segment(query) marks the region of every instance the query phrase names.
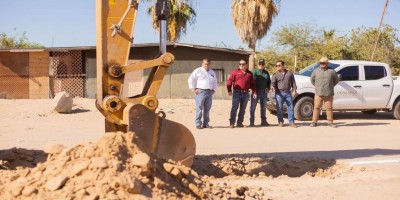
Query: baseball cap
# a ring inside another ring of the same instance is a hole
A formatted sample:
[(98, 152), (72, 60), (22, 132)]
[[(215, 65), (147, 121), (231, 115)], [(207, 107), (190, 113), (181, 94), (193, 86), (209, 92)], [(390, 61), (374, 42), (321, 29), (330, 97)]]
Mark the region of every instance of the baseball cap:
[(258, 62), (258, 64), (265, 64), (265, 60), (264, 59), (260, 59)]

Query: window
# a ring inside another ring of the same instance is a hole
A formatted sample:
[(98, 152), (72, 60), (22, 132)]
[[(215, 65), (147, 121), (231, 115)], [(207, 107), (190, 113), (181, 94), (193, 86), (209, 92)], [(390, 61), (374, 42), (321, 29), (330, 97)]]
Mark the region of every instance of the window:
[[(306, 76), (310, 77), (313, 71), (319, 67), (320, 67), (319, 61), (318, 63), (315, 63), (305, 68), (298, 73), (300, 75)], [(339, 64), (332, 63), (328, 63), (328, 67), (332, 69), (338, 68)]]
[(225, 81), (224, 76), (224, 69), (213, 69), (213, 70), (215, 73), (216, 74), (218, 83), (223, 83)]
[(384, 66), (364, 66), (365, 75), (365, 79), (368, 80), (377, 80), (387, 76), (387, 74)]
[(341, 75), (341, 81), (346, 81), (359, 80), (359, 70), (358, 66), (349, 66), (340, 70), (340, 71), (337, 73)]

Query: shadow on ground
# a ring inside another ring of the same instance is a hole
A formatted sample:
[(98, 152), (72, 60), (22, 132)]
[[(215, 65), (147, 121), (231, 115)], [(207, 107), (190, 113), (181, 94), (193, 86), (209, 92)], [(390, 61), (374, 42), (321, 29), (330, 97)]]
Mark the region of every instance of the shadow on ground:
[(320, 170), (325, 170), (337, 164), (337, 159), (350, 159), (366, 157), (389, 155), (400, 155), (400, 150), (386, 149), (356, 149), (354, 150), (324, 151), (304, 152), (293, 152), (271, 153), (243, 154), (204, 155), (196, 155), (192, 168), (203, 176), (205, 175), (220, 178), (231, 175), (241, 176), (246, 175), (251, 176), (263, 174), (267, 176), (277, 177), (282, 175), (286, 175), (290, 177), (299, 177), (305, 174), (313, 174)]
[[(391, 112), (387, 112), (381, 111), (383, 112), (377, 112), (373, 114), (365, 114), (360, 111), (334, 111), (333, 116), (334, 114), (334, 120), (350, 119), (354, 119), (358, 120), (362, 119), (371, 120), (388, 120), (392, 119), (394, 120), (393, 116)], [(319, 119), (322, 120), (326, 120), (326, 114), (327, 113), (323, 112)], [(284, 114), (283, 117), (287, 119), (287, 114)], [(276, 116), (276, 113), (270, 113), (274, 116)], [(273, 119), (274, 120), (277, 118)]]
[(82, 109), (78, 108), (71, 111), (72, 114), (79, 113), (91, 112), (93, 110), (86, 109)]
[[(376, 120), (395, 120), (391, 112), (378, 112), (374, 114), (365, 114), (361, 112), (334, 112), (334, 119), (339, 119), (337, 120), (346, 119), (357, 119)], [(326, 119), (326, 115), (324, 114), (322, 119)]]
[(38, 163), (42, 163), (46, 162), (47, 158), (47, 154), (44, 151), (40, 150), (32, 150), (21, 148), (11, 148), (13, 149), (0, 150), (0, 170), (3, 169), (14, 170), (18, 168), (19, 167), (28, 168), (32, 168), (36, 167)]

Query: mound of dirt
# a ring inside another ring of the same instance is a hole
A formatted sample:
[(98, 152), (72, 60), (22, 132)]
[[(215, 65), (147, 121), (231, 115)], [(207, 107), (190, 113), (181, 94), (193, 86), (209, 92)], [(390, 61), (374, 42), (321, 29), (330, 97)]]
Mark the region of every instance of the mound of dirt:
[(132, 199), (226, 199), (263, 199), (263, 193), (260, 189), (240, 186), (236, 187), (225, 185), (214, 185), (206, 179), (200, 177), (197, 172), (187, 167), (179, 165), (170, 161), (158, 160), (142, 151), (140, 140), (132, 133), (115, 132), (106, 134), (96, 142), (77, 146), (70, 149), (55, 148), (48, 150), (47, 161), (42, 160), (46, 153), (40, 151), (36, 152), (17, 149), (8, 150), (2, 153), (0, 165), (3, 170), (0, 170), (0, 196), (4, 199)]

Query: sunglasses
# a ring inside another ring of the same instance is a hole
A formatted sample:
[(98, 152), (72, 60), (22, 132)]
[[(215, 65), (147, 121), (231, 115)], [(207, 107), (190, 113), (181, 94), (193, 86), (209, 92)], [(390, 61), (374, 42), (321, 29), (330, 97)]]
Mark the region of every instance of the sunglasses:
[(327, 62), (320, 62), (321, 65), (328, 64)]
[(239, 63), (240, 66), (242, 66), (246, 65), (246, 63)]
[(278, 64), (280, 65), (276, 65), (276, 67), (279, 67), (283, 65)]

